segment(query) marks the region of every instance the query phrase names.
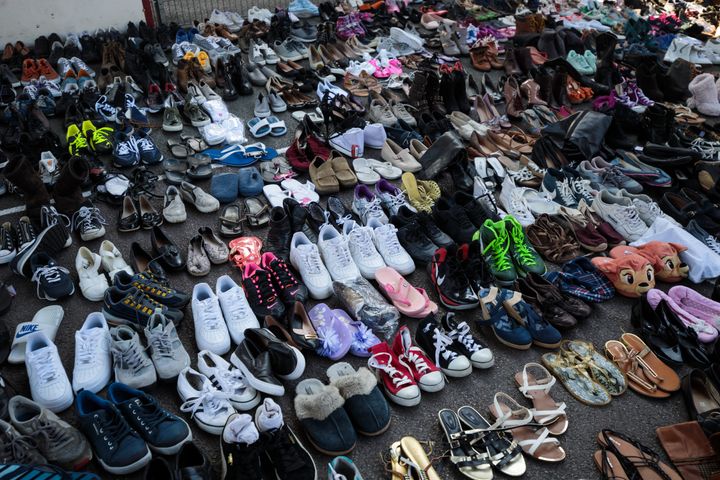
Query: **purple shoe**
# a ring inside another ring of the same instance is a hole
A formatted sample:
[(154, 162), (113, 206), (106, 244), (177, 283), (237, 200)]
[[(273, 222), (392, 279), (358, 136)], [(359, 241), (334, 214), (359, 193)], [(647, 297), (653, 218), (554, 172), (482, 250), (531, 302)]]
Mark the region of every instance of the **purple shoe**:
[(697, 333), (699, 341), (703, 343), (709, 343), (715, 340), (718, 335), (718, 330), (710, 324), (687, 311), (671, 297), (666, 294), (662, 291), (657, 289), (651, 289), (647, 294), (647, 301), (654, 310), (663, 299), (670, 308), (686, 326), (693, 329)]
[(415, 213), (417, 210), (408, 203), (403, 192), (393, 184), (384, 179), (382, 179), (375, 184), (375, 193), (381, 204), (391, 215), (396, 215), (401, 206), (405, 206)]
[(716, 328), (720, 328), (720, 303), (714, 301), (685, 286), (673, 286), (668, 292), (668, 295), (687, 312), (704, 321), (708, 324)]
[(345, 324), (349, 329), (352, 335), (353, 340), (350, 349), (350, 353), (355, 356), (366, 358), (371, 357), (370, 348), (380, 343), (380, 339), (375, 335), (373, 331), (362, 322), (352, 320), (348, 314), (344, 310), (338, 309), (331, 310), (335, 317)]
[(335, 316), (334, 311), (329, 308), (326, 304), (320, 303), (314, 307), (308, 312), (308, 316), (316, 330), (321, 343), (316, 350), (317, 354), (334, 360), (338, 360), (345, 356), (351, 348), (353, 337), (351, 331), (346, 324)]

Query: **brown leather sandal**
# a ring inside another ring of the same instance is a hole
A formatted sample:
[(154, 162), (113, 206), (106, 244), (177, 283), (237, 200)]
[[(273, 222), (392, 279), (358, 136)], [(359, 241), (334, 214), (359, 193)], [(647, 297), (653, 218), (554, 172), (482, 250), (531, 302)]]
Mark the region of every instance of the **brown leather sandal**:
[(648, 378), (660, 389), (667, 392), (673, 392), (679, 390), (681, 386), (681, 380), (675, 371), (656, 356), (639, 336), (631, 333), (624, 333), (621, 337), (621, 341), (626, 345), (630, 355), (634, 356)]
[(670, 396), (668, 392), (658, 389), (651, 379), (645, 373), (643, 369), (633, 356), (628, 351), (624, 344), (615, 340), (610, 340), (605, 343), (605, 348), (607, 356), (614, 362), (625, 375), (627, 379), (629, 388), (640, 394), (653, 398), (666, 398)]

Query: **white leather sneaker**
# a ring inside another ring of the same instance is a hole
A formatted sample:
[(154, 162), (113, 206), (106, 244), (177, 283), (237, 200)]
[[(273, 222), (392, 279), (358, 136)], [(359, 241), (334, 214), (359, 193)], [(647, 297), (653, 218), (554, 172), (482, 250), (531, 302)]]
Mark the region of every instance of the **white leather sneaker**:
[(402, 275), (407, 275), (415, 271), (415, 264), (412, 258), (400, 243), (397, 237), (397, 228), (391, 223), (385, 224), (381, 223), (378, 219), (374, 218), (368, 222), (368, 227), (373, 228), (373, 237), (375, 246), (386, 264)]
[(259, 328), (260, 326), (256, 316), (250, 307), (243, 289), (228, 275), (223, 275), (217, 279), (216, 286), (216, 295), (219, 301), (223, 316), (233, 343), (238, 344), (244, 339), (244, 331), (249, 328)]
[(74, 391), (86, 390), (96, 393), (104, 388), (110, 381), (112, 377), (112, 360), (110, 352), (110, 335), (108, 326), (104, 316), (101, 312), (94, 312), (89, 314), (80, 329), (75, 334), (75, 356), (73, 372), (72, 385)]
[(333, 294), (332, 279), (328, 270), (323, 262), (317, 245), (311, 242), (303, 232), (296, 232), (291, 239), (290, 254), (290, 261), (294, 268), (298, 271), (312, 298), (317, 299), (325, 299), (329, 297)]
[(374, 243), (373, 236), (373, 228), (366, 226), (362, 226), (351, 219), (343, 223), (343, 234), (346, 239), (349, 251), (362, 276), (367, 279), (375, 279), (375, 271), (386, 266), (383, 258), (377, 250)]
[(63, 411), (71, 406), (74, 398), (72, 388), (59, 356), (57, 348), (41, 330), (30, 334), (26, 344), (25, 357), (28, 379), (33, 400), (42, 406), (55, 413)]
[(89, 300), (97, 302), (102, 300), (105, 292), (109, 287), (107, 280), (105, 275), (99, 273), (101, 262), (101, 256), (92, 252), (87, 247), (83, 246), (78, 250), (75, 261), (75, 267), (78, 273), (80, 289), (84, 297)]
[(321, 228), (319, 233), (318, 248), (329, 273), (334, 281), (343, 281), (352, 280), (361, 276), (359, 269), (354, 262), (347, 245), (345, 238), (330, 224), (326, 224)]
[(196, 342), (199, 350), (209, 350), (219, 355), (223, 355), (229, 351), (231, 346), (230, 337), (226, 323), (225, 323), (218, 299), (207, 283), (199, 283), (193, 288), (192, 303), (192, 310), (194, 322)]

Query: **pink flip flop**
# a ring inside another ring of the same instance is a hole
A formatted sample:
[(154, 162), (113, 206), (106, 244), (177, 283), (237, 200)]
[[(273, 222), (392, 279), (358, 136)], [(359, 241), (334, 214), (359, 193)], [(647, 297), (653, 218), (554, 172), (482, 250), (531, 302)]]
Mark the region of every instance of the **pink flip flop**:
[(415, 318), (422, 318), (427, 315), (422, 315), (428, 307), (429, 300), (426, 293), (422, 292), (413, 286), (395, 270), (390, 267), (384, 267), (376, 270), (375, 278), (381, 288), (399, 311), (404, 315)]

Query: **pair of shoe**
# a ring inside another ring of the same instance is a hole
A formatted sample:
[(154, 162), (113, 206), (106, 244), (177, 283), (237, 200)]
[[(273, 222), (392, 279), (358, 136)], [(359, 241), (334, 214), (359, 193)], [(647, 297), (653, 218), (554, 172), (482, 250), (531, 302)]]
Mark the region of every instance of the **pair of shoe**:
[[(210, 227), (202, 227), (198, 229), (198, 234), (193, 237), (188, 244), (187, 267), (187, 272), (194, 276), (202, 276), (206, 275), (210, 272), (211, 264), (219, 265), (228, 261), (230, 251), (228, 247), (214, 232)], [(178, 268), (182, 269), (184, 264), (180, 263)], [(176, 249), (177, 256), (180, 256), (179, 250)]]
[(358, 178), (348, 164), (347, 159), (337, 152), (331, 151), (331, 158), (325, 159), (321, 157), (317, 157), (310, 163), (309, 170), (309, 175), (311, 180), (315, 186), (315, 191), (320, 194), (327, 194), (338, 193), (341, 188), (349, 188), (355, 186), (358, 182)]
[(479, 292), (492, 281), (492, 276), (482, 257), (481, 247), (478, 242), (474, 241), (469, 244), (463, 244), (459, 246), (441, 247), (436, 250), (428, 266), (431, 282), (440, 298), (440, 302), (447, 308), (453, 310), (465, 310), (477, 307), (480, 303)]
[(587, 318), (592, 311), (589, 305), (582, 301), (560, 291), (556, 286), (541, 275), (531, 272), (524, 277), (518, 280), (518, 289), (522, 294), (525, 301), (531, 304), (542, 313), (543, 318), (553, 325), (560, 328), (570, 328), (576, 325), (579, 319)]

